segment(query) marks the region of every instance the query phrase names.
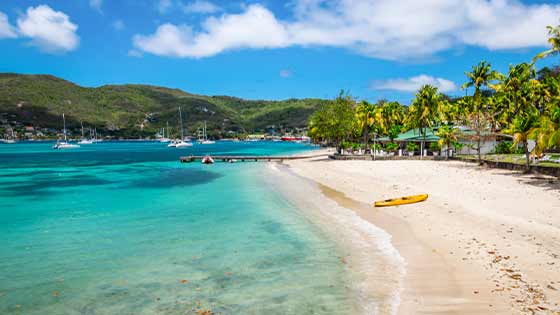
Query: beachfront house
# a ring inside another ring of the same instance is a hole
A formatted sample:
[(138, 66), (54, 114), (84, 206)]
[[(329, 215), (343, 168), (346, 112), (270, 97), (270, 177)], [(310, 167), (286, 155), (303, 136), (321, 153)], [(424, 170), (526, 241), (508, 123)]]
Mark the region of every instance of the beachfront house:
[[(457, 154), (477, 154), (476, 146), (478, 145), (476, 131), (473, 130), (466, 127), (458, 127), (459, 130), (457, 138), (459, 143), (463, 144), (461, 149)], [(495, 152), (496, 147), (500, 142), (507, 141), (513, 141), (513, 137), (509, 135), (503, 134), (486, 131), (481, 133), (481, 150), (481, 154), (490, 154)]]
[[(436, 134), (436, 130), (426, 129), (425, 134), (421, 134), (420, 129), (412, 129), (398, 135), (397, 138), (393, 139), (399, 146), (401, 154), (406, 148), (406, 145), (411, 142), (416, 144), (418, 148), (416, 154), (419, 154), (420, 146), (423, 140), (425, 143), (425, 148), (428, 149), (431, 142), (438, 142), (440, 138)], [(376, 140), (385, 145), (391, 141), (388, 137), (381, 137)]]
[[(425, 148), (430, 152), (430, 142), (437, 142), (441, 139), (437, 135), (438, 127), (434, 127), (433, 129), (426, 129), (425, 135), (422, 135), (419, 129), (412, 129), (400, 134), (393, 140), (398, 144), (400, 149), (405, 150), (407, 143), (412, 142), (416, 144), (419, 149), (420, 145), (423, 140), (426, 142)], [(478, 144), (476, 131), (470, 129), (466, 127), (461, 126), (458, 127), (457, 140), (462, 146), (459, 152), (454, 153), (457, 154), (476, 154), (477, 152), (476, 148)], [(481, 132), (481, 154), (489, 154), (495, 152), (495, 149), (498, 144), (503, 141), (512, 141), (512, 137), (508, 135), (498, 133), (486, 132)], [(388, 137), (383, 137), (376, 140), (381, 143), (385, 144), (391, 141)], [(444, 146), (442, 152), (444, 156), (447, 151)]]

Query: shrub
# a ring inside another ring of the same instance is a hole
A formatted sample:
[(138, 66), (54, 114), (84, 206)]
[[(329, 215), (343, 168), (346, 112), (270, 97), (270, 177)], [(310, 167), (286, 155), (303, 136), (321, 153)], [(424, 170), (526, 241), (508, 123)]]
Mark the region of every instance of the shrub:
[(495, 148), (495, 153), (498, 154), (522, 154), (524, 153), (522, 148), (519, 148), (516, 146), (510, 141), (503, 141), (499, 143), (498, 143)]
[(453, 142), (455, 143), (452, 143), (453, 149), (454, 147), (455, 152), (457, 152), (461, 151), (461, 150), (465, 145), (465, 144), (457, 142)]
[(374, 150), (378, 151), (382, 148), (381, 144), (377, 143), (373, 144), (370, 145), (372, 146), (370, 146), (372, 150)]
[(431, 142), (429, 146), (429, 149), (433, 152), (439, 152), (441, 148), (440, 144), (437, 142)]
[(408, 142), (406, 146), (406, 150), (410, 152), (414, 152), (418, 147), (418, 145), (416, 143), (412, 142)]
[(385, 147), (388, 152), (392, 152), (396, 151), (399, 147), (399, 145), (398, 144), (393, 142), (388, 142), (390, 143), (387, 143)]

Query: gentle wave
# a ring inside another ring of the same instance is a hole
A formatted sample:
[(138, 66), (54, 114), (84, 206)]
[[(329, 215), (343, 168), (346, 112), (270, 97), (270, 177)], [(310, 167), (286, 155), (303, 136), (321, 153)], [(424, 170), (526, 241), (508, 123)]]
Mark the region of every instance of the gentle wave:
[(317, 225), (323, 230), (336, 242), (342, 253), (348, 254), (348, 259), (342, 258), (347, 262), (352, 278), (352, 291), (359, 314), (397, 314), (399, 305), (403, 279), (406, 272), (406, 262), (391, 242), (391, 234), (363, 219), (352, 210), (343, 207), (323, 193), (317, 184), (296, 175), (285, 166), (274, 163), (268, 163), (267, 183), (286, 198), (290, 200), (310, 221)]

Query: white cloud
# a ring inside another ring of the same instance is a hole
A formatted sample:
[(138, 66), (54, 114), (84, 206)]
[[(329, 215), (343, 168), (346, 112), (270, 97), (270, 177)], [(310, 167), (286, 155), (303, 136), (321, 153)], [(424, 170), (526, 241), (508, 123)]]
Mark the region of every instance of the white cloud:
[(0, 38), (16, 38), (17, 36), (15, 28), (11, 25), (9, 23), (7, 15), (2, 12), (0, 12)]
[(128, 51), (128, 56), (132, 57), (136, 57), (139, 58), (143, 57), (143, 54), (140, 52), (136, 50), (132, 49)]
[(133, 39), (134, 46), (140, 50), (154, 54), (177, 57), (192, 57), (197, 58), (215, 55), (226, 50), (245, 48), (274, 48), (290, 46), (289, 37), (284, 27), (274, 17), (271, 12), (259, 5), (252, 5), (243, 14), (235, 15), (224, 15), (220, 18), (211, 17), (205, 20), (203, 27), (206, 32), (194, 33), (191, 27), (186, 25), (176, 26), (172, 24), (164, 24), (158, 27), (155, 34), (146, 36), (136, 35)]
[(185, 13), (189, 13), (210, 14), (215, 13), (221, 10), (221, 8), (213, 3), (208, 1), (202, 0), (195, 0), (193, 1), (182, 5), (182, 8)]
[(428, 84), (437, 87), (440, 92), (444, 93), (454, 91), (458, 89), (455, 83), (449, 80), (441, 78), (437, 78), (423, 74), (413, 77), (404, 79), (402, 78), (385, 80), (379, 81), (375, 81), (371, 84), (371, 88), (377, 90), (389, 90), (405, 92), (414, 92), (418, 91), (421, 86)]
[(287, 78), (291, 77), (293, 73), (292, 70), (288, 69), (282, 69), (281, 71), (280, 69), (279, 76), (282, 78)]
[(71, 51), (77, 48), (79, 44), (79, 38), (76, 33), (78, 26), (72, 23), (67, 15), (62, 12), (52, 10), (48, 5), (40, 5), (36, 7), (29, 7), (24, 15), (17, 19), (17, 23), (19, 32), (22, 36), (32, 38), (31, 43), (46, 52), (54, 53)]
[(172, 6), (173, 4), (171, 0), (159, 0), (157, 4), (157, 8), (160, 13), (163, 14), (167, 12)]
[(117, 20), (115, 20), (112, 25), (115, 30), (119, 31), (124, 29), (125, 27), (125, 25), (123, 21), (119, 19)]
[(89, 6), (99, 11), (101, 11), (102, 3), (103, 5), (103, 0), (89, 0)]
[[(346, 48), (364, 55), (378, 58), (398, 60), (429, 57), (439, 52), (466, 45), (470, 45), (493, 49), (514, 49), (547, 45), (546, 25), (557, 24), (560, 16), (560, 4), (525, 4), (516, 0), (427, 0), (423, 1), (413, 0), (294, 0), (289, 7), (293, 12), (291, 20), (280, 20), (271, 11), (258, 4), (246, 6), (243, 12), (236, 14), (224, 14), (219, 17), (208, 17), (200, 26), (165, 24), (159, 27), (154, 34), (134, 36), (135, 48), (154, 54), (179, 57), (207, 57), (232, 49), (248, 49), (276, 48), (292, 46), (325, 46)], [(169, 45), (163, 48), (154, 46), (162, 44)], [(166, 2), (171, 0), (160, 0), (160, 4)]]

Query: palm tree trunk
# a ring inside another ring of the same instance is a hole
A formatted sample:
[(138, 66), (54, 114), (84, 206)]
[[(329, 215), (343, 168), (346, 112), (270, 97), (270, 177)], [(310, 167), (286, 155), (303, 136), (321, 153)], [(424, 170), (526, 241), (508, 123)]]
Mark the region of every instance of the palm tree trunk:
[(526, 139), (523, 143), (526, 160), (526, 172), (529, 172), (530, 170), (530, 153), (528, 149), (528, 142)]
[(369, 133), (369, 128), (366, 126), (364, 133), (364, 145), (365, 143), (364, 153), (365, 155), (365, 149), (366, 151), (368, 147)]
[(477, 144), (477, 149), (478, 161), (479, 165), (482, 165), (481, 152), (481, 140), (480, 131), (478, 131)]
[(424, 156), (425, 144), (426, 135), (425, 132), (425, 128), (423, 128), (422, 131), (423, 134), (423, 138), (421, 144), (421, 149), (420, 156), (422, 160)]

